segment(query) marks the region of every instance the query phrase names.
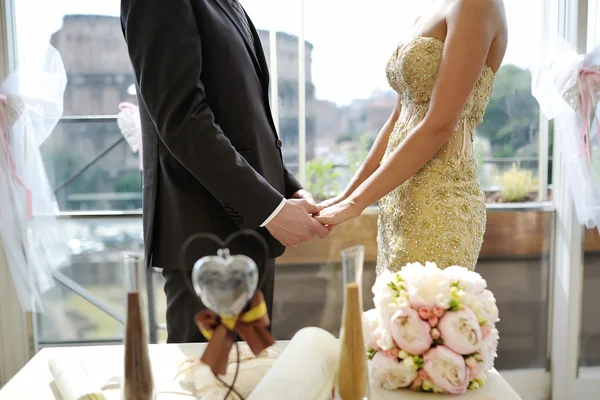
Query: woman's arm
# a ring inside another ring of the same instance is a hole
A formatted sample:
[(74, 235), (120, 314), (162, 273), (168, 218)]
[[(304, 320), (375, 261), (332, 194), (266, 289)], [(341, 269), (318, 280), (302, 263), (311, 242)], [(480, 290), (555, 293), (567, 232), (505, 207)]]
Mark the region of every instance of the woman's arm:
[(398, 96), (396, 105), (390, 116), (379, 132), (373, 145), (363, 163), (347, 187), (344, 192), (345, 198), (352, 194), (358, 187), (378, 169), (388, 144), (389, 138), (400, 115), (402, 105), (400, 96)]
[(377, 170), (373, 173), (343, 202), (322, 211), (318, 219), (325, 224), (338, 224), (359, 214), (366, 208), (403, 183), (422, 168), (453, 135), (467, 99), (477, 83), (492, 43), (496, 35), (495, 11), (494, 0), (459, 0), (453, 5), (447, 18), (448, 29), (442, 58), (427, 115), (423, 120), (394, 151)]
[(396, 105), (390, 116), (379, 132), (374, 143), (362, 164), (343, 192), (339, 195), (320, 204), (325, 207), (329, 207), (342, 201), (349, 197), (357, 188), (379, 168), (381, 161), (386, 150), (390, 135), (394, 128), (395, 124), (399, 117), (402, 105), (400, 96), (398, 97)]

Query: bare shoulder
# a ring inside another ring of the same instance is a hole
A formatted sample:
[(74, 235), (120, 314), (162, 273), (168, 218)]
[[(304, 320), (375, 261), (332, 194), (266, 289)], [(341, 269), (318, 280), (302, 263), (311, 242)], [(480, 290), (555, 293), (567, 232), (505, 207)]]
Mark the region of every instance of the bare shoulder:
[(446, 19), (448, 30), (459, 30), (463, 32), (476, 32), (480, 35), (467, 35), (478, 41), (482, 34), (489, 42), (489, 52), (486, 60), (486, 64), (496, 70), (500, 67), (507, 49), (508, 41), (508, 33), (504, 2), (501, 0), (449, 0)]
[(447, 16), (448, 22), (462, 22), (466, 19), (471, 20), (468, 22), (473, 22), (484, 23), (488, 25), (499, 33), (506, 30), (506, 20), (504, 4), (503, 0), (450, 0), (449, 7)]

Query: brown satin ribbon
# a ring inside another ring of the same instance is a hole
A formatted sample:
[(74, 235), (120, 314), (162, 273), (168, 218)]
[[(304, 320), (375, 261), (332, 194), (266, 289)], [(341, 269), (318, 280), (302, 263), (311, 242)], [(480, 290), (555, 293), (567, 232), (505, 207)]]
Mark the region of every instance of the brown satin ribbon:
[(212, 311), (207, 309), (196, 314), (195, 321), (197, 326), (209, 342), (201, 358), (202, 362), (210, 367), (214, 374), (222, 375), (226, 373), (230, 351), (235, 341), (236, 332), (247, 343), (253, 353), (257, 355), (275, 343), (268, 329), (270, 321), (262, 292), (257, 292), (252, 298), (247, 310), (235, 318), (221, 317)]

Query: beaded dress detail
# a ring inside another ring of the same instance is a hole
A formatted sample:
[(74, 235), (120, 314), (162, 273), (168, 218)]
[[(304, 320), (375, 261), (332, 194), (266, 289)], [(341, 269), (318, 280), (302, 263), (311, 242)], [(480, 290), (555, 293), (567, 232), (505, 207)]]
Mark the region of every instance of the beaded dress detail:
[[(378, 250), (377, 273), (387, 269), (394, 271), (411, 262), (435, 262), (441, 269), (455, 264), (474, 270), (481, 249), (486, 223), (486, 208), (485, 197), (479, 185), (473, 149), (473, 130), (482, 123), (484, 112), (492, 94), (495, 77), (493, 70), (484, 65), (477, 83), (467, 101), (453, 136), (424, 167), (400, 186), (381, 199), (378, 227)], [(423, 119), (427, 113), (443, 51), (444, 42), (436, 38), (418, 36), (399, 46), (388, 62), (386, 72), (389, 84), (401, 96), (402, 106), (401, 114), (390, 136), (384, 159), (389, 156), (405, 138)]]

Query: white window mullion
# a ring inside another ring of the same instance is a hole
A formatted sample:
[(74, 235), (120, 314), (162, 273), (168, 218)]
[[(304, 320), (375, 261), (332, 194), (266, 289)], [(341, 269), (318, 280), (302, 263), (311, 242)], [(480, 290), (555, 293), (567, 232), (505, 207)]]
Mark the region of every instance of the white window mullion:
[(298, 177), (301, 183), (304, 185), (306, 181), (306, 71), (305, 50), (304, 27), (304, 0), (300, 0), (300, 26), (298, 38)]
[[(583, 230), (575, 213), (573, 200), (568, 186), (565, 165), (567, 156), (560, 151), (563, 134), (556, 125), (554, 139), (555, 147), (553, 165), (553, 195), (556, 205), (556, 212), (554, 272), (552, 299), (552, 340), (551, 351), (552, 395), (554, 399), (563, 399), (580, 398), (574, 395), (576, 391), (579, 354), (579, 339), (581, 326), (583, 263)], [(587, 26), (587, 0), (558, 0), (558, 23), (557, 32), (581, 53), (586, 52)]]
[[(548, 198), (548, 165), (549, 127), (549, 122), (540, 109), (539, 127), (538, 150), (538, 201), (546, 201)], [(543, 42), (549, 40), (549, 23), (550, 15), (549, 11), (550, 7), (549, 0), (544, 0), (542, 3), (541, 27), (542, 26), (541, 38)]]
[(278, 73), (278, 66), (277, 59), (278, 55), (277, 50), (277, 32), (274, 28), (269, 30), (270, 66), (270, 77), (271, 99), (271, 111), (277, 134), (280, 137), (279, 128), (279, 106)]

